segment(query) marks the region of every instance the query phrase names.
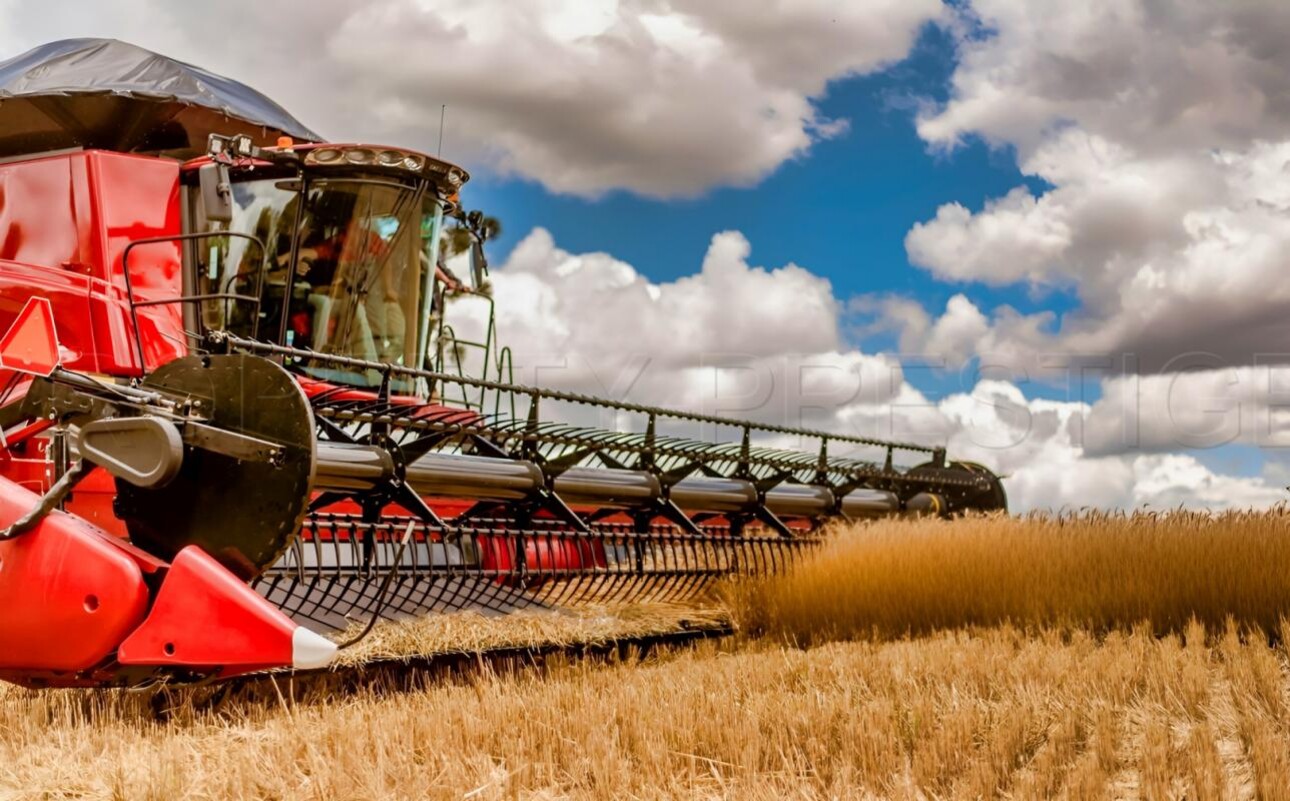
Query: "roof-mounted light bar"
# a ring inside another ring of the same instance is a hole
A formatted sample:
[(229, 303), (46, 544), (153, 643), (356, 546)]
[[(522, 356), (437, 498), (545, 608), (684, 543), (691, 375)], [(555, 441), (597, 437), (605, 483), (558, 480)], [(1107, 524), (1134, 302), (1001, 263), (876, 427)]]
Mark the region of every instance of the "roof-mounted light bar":
[(352, 146), (325, 145), (308, 149), (304, 153), (304, 163), (308, 166), (333, 167), (342, 166), (359, 166), (385, 168), (441, 177), (453, 193), (468, 180), (468, 175), (460, 168), (415, 152), (392, 148), (381, 148), (358, 145)]
[(428, 177), (438, 183), (446, 196), (452, 198), (469, 179), (468, 173), (456, 166), (432, 157), (399, 148), (333, 144), (293, 146), (288, 137), (281, 137), (277, 148), (262, 148), (256, 145), (251, 137), (243, 134), (231, 136), (211, 134), (208, 139), (208, 155), (214, 163), (229, 166), (238, 163), (257, 160), (278, 164), (303, 164), (310, 167), (357, 167), (386, 169)]

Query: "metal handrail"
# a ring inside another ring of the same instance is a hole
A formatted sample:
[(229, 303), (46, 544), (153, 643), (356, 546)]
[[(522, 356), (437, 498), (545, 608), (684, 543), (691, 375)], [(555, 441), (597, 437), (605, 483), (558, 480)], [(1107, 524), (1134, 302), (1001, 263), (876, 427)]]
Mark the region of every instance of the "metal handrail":
[[(501, 347), (493, 358), (493, 349), (497, 341), (496, 310), (495, 300), (489, 295), (481, 293), (470, 293), (475, 297), (483, 298), (488, 304), (488, 321), (483, 342), (462, 339), (457, 336), (454, 328), (446, 322), (446, 301), (438, 326), (436, 357), (436, 370), (447, 373), (445, 353), (450, 348), (455, 357), (458, 347), (473, 348), (482, 351), (482, 379), (489, 380), (490, 367), (498, 380), (507, 383), (512, 383), (514, 374), (513, 356), (509, 347)], [(462, 390), (461, 402), (466, 408), (475, 409), (482, 413), (487, 412), (487, 387), (479, 387), (478, 401), (472, 401), (466, 392), (466, 385), (460, 385)], [(495, 391), (493, 407), (493, 415), (500, 414), (502, 408), (501, 391)], [(466, 378), (460, 359), (454, 358), (458, 378)], [(514, 394), (511, 394), (510, 411), (513, 417), (515, 413)]]
[(146, 364), (139, 325), (138, 308), (179, 303), (196, 302), (219, 298), (249, 302), (256, 307), (252, 335), (258, 334), (258, 309), (261, 302), (265, 269), (259, 269), (255, 296), (251, 296), (234, 293), (208, 293), (136, 302), (133, 292), (129, 258), (133, 250), (139, 246), (172, 242), (196, 241), (204, 239), (222, 237), (246, 239), (259, 248), (262, 261), (267, 257), (267, 248), (258, 237), (247, 233), (228, 231), (208, 232), (194, 232), (133, 240), (126, 245), (122, 255), (122, 268), (137, 352), (140, 372), (146, 372)]
[[(436, 346), (436, 369), (440, 372), (448, 373), (449, 361), (445, 355), (450, 349), (454, 356), (452, 362), (456, 369), (456, 375), (461, 378), (466, 377), (461, 365), (461, 360), (455, 356), (458, 347), (470, 345), (478, 347), (477, 343), (461, 340), (457, 338), (454, 327), (440, 323)], [(483, 412), (481, 405), (471, 401), (467, 394), (465, 385), (458, 383), (461, 390), (461, 395), (459, 399), (455, 398), (453, 400), (460, 403), (463, 407)]]
[[(509, 346), (503, 346), (498, 352), (496, 364), (498, 378), (507, 383), (514, 383), (514, 376), (513, 353)], [(502, 392), (496, 392), (493, 415), (500, 416)], [(516, 413), (514, 393), (510, 393), (510, 407), (509, 412), (511, 417), (515, 417)]]

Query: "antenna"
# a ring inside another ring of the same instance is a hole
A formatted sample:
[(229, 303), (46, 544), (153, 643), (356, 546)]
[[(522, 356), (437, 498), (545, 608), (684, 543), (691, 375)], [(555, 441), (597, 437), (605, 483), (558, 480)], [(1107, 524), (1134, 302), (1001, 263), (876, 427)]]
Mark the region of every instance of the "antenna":
[(444, 120), (446, 113), (446, 104), (441, 104), (441, 116), (439, 130), (439, 139), (436, 157), (441, 157), (442, 153), (442, 149), (444, 128)]

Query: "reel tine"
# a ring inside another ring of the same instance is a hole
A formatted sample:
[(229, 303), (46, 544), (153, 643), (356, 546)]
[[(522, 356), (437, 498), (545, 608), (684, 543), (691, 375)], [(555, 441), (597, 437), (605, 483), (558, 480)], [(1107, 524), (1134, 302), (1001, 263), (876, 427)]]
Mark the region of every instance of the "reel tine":
[[(291, 616), (333, 630), (342, 630), (356, 620), (369, 620), (381, 599), (377, 577), (398, 567), (391, 579), (379, 617), (392, 620), (441, 612), (475, 609), (490, 615), (536, 606), (551, 607), (627, 602), (675, 602), (700, 596), (721, 576), (779, 572), (808, 541), (788, 540), (756, 528), (737, 533), (728, 526), (705, 524), (700, 534), (687, 533), (673, 524), (640, 526), (618, 523), (596, 523), (590, 532), (580, 532), (556, 521), (540, 520), (520, 530), (509, 521), (490, 520), (452, 531), (455, 546), (444, 533), (418, 523), (399, 565), (394, 565), (396, 522), (364, 523), (356, 517), (318, 515), (307, 521), (311, 544), (289, 550), (282, 560), (256, 582), (256, 589)], [(365, 531), (373, 533), (375, 564), (371, 571), (364, 566), (361, 545)]]

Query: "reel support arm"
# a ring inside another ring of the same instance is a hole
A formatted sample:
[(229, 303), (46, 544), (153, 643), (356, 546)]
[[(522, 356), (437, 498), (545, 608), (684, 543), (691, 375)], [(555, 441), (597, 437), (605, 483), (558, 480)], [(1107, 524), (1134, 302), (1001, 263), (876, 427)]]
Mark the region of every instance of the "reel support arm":
[(36, 506), (8, 527), (0, 531), (0, 541), (4, 541), (14, 539), (31, 530), (50, 513), (59, 508), (70, 492), (92, 469), (83, 459), (74, 462), (40, 499)]

